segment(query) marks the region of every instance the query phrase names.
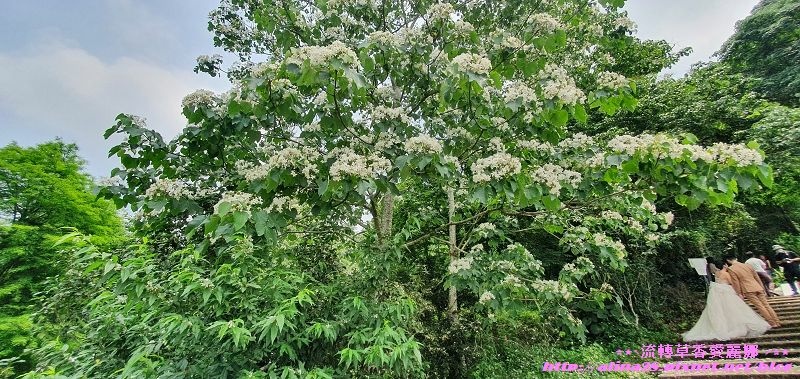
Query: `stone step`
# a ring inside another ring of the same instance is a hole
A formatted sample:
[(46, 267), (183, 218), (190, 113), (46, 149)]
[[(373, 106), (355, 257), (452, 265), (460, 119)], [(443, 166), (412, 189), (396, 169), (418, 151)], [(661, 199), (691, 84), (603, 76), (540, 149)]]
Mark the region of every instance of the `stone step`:
[[(785, 378), (795, 378), (800, 377), (800, 357), (788, 357), (784, 358), (767, 358), (719, 360), (702, 360), (679, 362), (672, 363), (688, 364), (688, 370), (686, 366), (668, 366), (669, 362), (662, 364), (659, 378), (723, 378), (750, 378), (754, 377)], [(692, 364), (711, 365), (716, 364), (717, 369), (707, 370), (690, 370)], [(778, 369), (758, 369), (762, 363), (767, 365), (778, 364), (785, 365)], [(729, 369), (725, 369), (725, 364), (744, 365), (749, 363), (751, 367), (743, 366), (733, 366)], [(665, 369), (671, 367), (671, 371)]]
[[(755, 358), (748, 358), (748, 359), (757, 361), (763, 359), (775, 359), (779, 358), (783, 359), (788, 358), (800, 358), (800, 344), (793, 347), (790, 347), (780, 343), (773, 346), (767, 346), (762, 344), (758, 344), (758, 353)], [(673, 356), (670, 358), (674, 361), (694, 361), (702, 358), (695, 357), (692, 355), (683, 357), (677, 356)], [(706, 358), (710, 361), (715, 361), (720, 359), (718, 358), (713, 359)], [(773, 341), (777, 343), (782, 341)], [(726, 356), (724, 359), (728, 359)]]
[(800, 334), (800, 326), (783, 327), (783, 326), (779, 328), (773, 328), (767, 331), (766, 333), (767, 335), (771, 334), (782, 333), (798, 333), (799, 336)]

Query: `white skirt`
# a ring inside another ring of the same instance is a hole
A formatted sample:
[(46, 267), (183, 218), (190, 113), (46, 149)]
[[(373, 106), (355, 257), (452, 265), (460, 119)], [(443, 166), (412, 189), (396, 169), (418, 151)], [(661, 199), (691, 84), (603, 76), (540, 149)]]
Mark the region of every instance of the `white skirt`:
[(771, 328), (769, 324), (739, 297), (730, 285), (711, 282), (706, 306), (697, 322), (692, 329), (682, 335), (685, 342), (696, 341), (708, 341), (712, 340), (727, 341), (732, 339), (758, 337)]

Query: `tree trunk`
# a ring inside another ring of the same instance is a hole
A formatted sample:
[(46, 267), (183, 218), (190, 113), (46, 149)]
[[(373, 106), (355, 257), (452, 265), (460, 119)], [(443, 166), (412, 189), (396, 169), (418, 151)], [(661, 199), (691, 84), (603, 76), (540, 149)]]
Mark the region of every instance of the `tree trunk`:
[[(454, 190), (452, 187), (447, 189), (448, 203), (449, 240), (449, 251), (450, 263), (459, 258), (458, 254), (456, 236), (456, 225), (454, 224), (455, 208)], [(457, 323), (457, 312), (458, 308), (457, 297), (457, 292), (455, 287), (451, 286), (449, 289), (448, 310), (448, 316), (453, 323)]]
[(376, 232), (378, 237), (378, 245), (381, 250), (385, 250), (387, 247), (392, 234), (393, 213), (394, 203), (394, 196), (391, 192), (387, 192), (381, 199), (379, 208), (377, 213), (376, 224), (377, 228)]

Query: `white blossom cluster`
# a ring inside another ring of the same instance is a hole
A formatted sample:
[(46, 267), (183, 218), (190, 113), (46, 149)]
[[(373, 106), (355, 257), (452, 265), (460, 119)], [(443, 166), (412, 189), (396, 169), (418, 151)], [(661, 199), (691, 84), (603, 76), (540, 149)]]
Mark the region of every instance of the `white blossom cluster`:
[(569, 76), (566, 70), (559, 66), (549, 62), (540, 73), (539, 78), (543, 81), (542, 88), (543, 96), (547, 99), (552, 100), (559, 99), (566, 104), (573, 105), (585, 102), (586, 97), (583, 91), (576, 86), (574, 79)]
[(572, 136), (559, 142), (559, 147), (566, 149), (581, 149), (590, 146), (594, 144), (594, 139), (586, 134), (581, 133), (577, 133)]
[(375, 150), (384, 151), (399, 144), (400, 140), (398, 136), (392, 131), (385, 131), (379, 133), (375, 140), (374, 145)]
[(450, 274), (455, 274), (461, 271), (466, 270), (470, 270), (474, 261), (474, 257), (462, 257), (464, 258), (459, 258), (451, 261), (449, 265), (448, 270)]
[(387, 159), (376, 154), (372, 154), (368, 156), (361, 155), (348, 148), (339, 148), (330, 155), (336, 156), (336, 161), (330, 166), (330, 174), (332, 179), (336, 181), (342, 180), (344, 176), (349, 175), (365, 179), (373, 178), (380, 174), (384, 174), (392, 169), (392, 163)]
[(503, 260), (500, 260), (493, 262), (493, 266), (497, 268), (498, 270), (507, 272), (510, 271), (514, 271), (516, 270), (516, 266), (513, 261)]
[(605, 163), (605, 158), (606, 160), (605, 154), (601, 153), (597, 153), (594, 155), (586, 161), (586, 165), (589, 167), (596, 168), (603, 166)]
[(680, 144), (676, 138), (660, 134), (654, 135), (645, 134), (638, 136), (623, 135), (615, 137), (608, 142), (608, 147), (615, 152), (623, 152), (631, 156), (639, 152), (649, 152), (659, 159), (669, 157), (675, 159), (688, 157), (694, 161), (704, 161), (708, 163), (733, 164), (740, 167), (744, 167), (763, 163), (763, 156), (757, 151), (742, 145), (733, 145), (721, 143), (716, 143), (707, 149), (697, 145), (688, 145)]
[(213, 289), (215, 286), (213, 282), (210, 279), (206, 278), (201, 278), (199, 281), (201, 286), (204, 288), (209, 289)]
[(337, 59), (348, 66), (360, 69), (360, 63), (355, 52), (342, 42), (337, 40), (326, 46), (305, 46), (292, 49), (291, 53), (286, 62), (290, 64), (296, 64), (301, 66), (304, 62), (308, 61), (311, 66), (315, 68), (327, 68), (332, 59)]
[(235, 191), (227, 191), (229, 192), (224, 192), (221, 198), (214, 206), (214, 212), (218, 213), (221, 204), (226, 203), (230, 205), (230, 210), (233, 212), (239, 211), (240, 212), (249, 212), (252, 206), (258, 203), (259, 201), (253, 194)]
[(442, 2), (431, 5), (427, 12), (427, 17), (428, 21), (432, 23), (438, 21), (450, 21), (451, 13), (452, 15), (455, 11), (452, 5), (448, 3), (440, 3)]
[(664, 221), (668, 226), (672, 224), (674, 220), (674, 215), (672, 212), (668, 212), (662, 214)]
[(553, 280), (545, 280), (537, 279), (530, 285), (531, 289), (538, 293), (551, 293), (563, 299), (564, 300), (568, 301), (574, 298), (574, 293), (569, 286)]
[(503, 38), (502, 42), (502, 46), (507, 48), (514, 49), (519, 49), (525, 47), (525, 42), (518, 38), (514, 36), (510, 35), (504, 35)]
[(550, 15), (546, 13), (537, 13), (532, 16), (532, 20), (539, 30), (547, 33), (551, 33), (557, 30), (565, 28), (559, 21)]
[(625, 221), (629, 228), (630, 228), (635, 231), (640, 233), (644, 231), (644, 228), (641, 223), (637, 220), (632, 218), (629, 218)]
[(505, 118), (499, 117), (492, 117), (491, 119), (492, 123), (497, 129), (499, 131), (504, 132), (510, 130), (510, 126), (508, 122)]
[(375, 96), (388, 101), (400, 100), (402, 93), (401, 88), (394, 86), (377, 86), (374, 91)]
[(655, 204), (654, 204), (650, 201), (646, 199), (643, 199), (642, 204), (642, 208), (646, 209), (651, 214), (655, 215), (657, 211), (656, 208)]
[(521, 287), (519, 288), (525, 287), (520, 278), (512, 274), (507, 274), (501, 282), (501, 285), (504, 285), (514, 287)]
[(497, 230), (494, 224), (489, 222), (485, 222), (478, 225), (475, 230), (475, 233), (484, 238), (496, 232)]
[(486, 291), (480, 296), (479, 301), (481, 304), (485, 304), (495, 299), (495, 297), (493, 293), (489, 291)]
[(599, 87), (604, 88), (609, 88), (615, 90), (627, 87), (629, 84), (629, 80), (624, 76), (620, 74), (612, 72), (600, 72), (597, 77), (597, 83)]
[(491, 151), (498, 152), (505, 152), (506, 150), (505, 146), (501, 138), (499, 137), (494, 137), (489, 140), (489, 148)]
[(287, 79), (282, 78), (271, 81), (271, 89), (277, 93), (281, 94), (282, 98), (287, 99), (291, 97), (298, 97), (300, 94), (296, 86)]
[(301, 209), (300, 205), (297, 199), (286, 196), (276, 196), (267, 208), (267, 212), (285, 212), (291, 210), (293, 210), (299, 213)]
[(587, 258), (583, 256), (578, 257), (574, 263), (568, 263), (564, 265), (561, 272), (570, 277), (575, 278), (579, 278), (587, 273), (592, 271), (595, 266), (593, 262)]
[(377, 2), (370, 0), (330, 0), (327, 4), (328, 8), (333, 10), (338, 9), (345, 7), (366, 7), (368, 6), (374, 9), (377, 7)]
[(522, 81), (507, 81), (503, 83), (502, 90), (504, 94), (504, 100), (507, 104), (520, 99), (523, 104), (529, 104), (538, 102), (535, 90), (530, 87)]
[(617, 258), (620, 259), (624, 258), (625, 252), (625, 246), (620, 242), (615, 240), (603, 233), (594, 233), (592, 236), (592, 241), (595, 246), (600, 247), (607, 247), (611, 249), (617, 253)]
[(581, 174), (575, 171), (565, 169), (561, 166), (549, 163), (546, 163), (533, 171), (532, 176), (534, 181), (544, 184), (549, 190), (551, 194), (559, 195), (563, 184), (565, 182), (574, 187), (581, 183), (582, 178)]
[(518, 147), (529, 150), (543, 152), (547, 154), (555, 154), (555, 148), (548, 142), (540, 142), (536, 140), (530, 140), (528, 141), (521, 141), (517, 143)]
[(198, 107), (203, 106), (210, 107), (216, 105), (217, 98), (215, 94), (211, 91), (203, 89), (200, 89), (184, 97), (182, 101), (182, 106), (185, 108), (194, 109)]
[(615, 19), (614, 23), (614, 27), (619, 28), (624, 28), (632, 32), (635, 32), (637, 27), (635, 23), (632, 20), (625, 16), (620, 16)]
[(276, 72), (280, 69), (280, 64), (276, 62), (262, 62), (251, 65), (248, 69), (251, 78), (268, 78), (273, 77)]
[(207, 55), (201, 55), (196, 58), (197, 64), (200, 65), (206, 65), (214, 67), (222, 63), (222, 56), (218, 54), (215, 54), (211, 56)]
[(370, 113), (373, 122), (377, 122), (393, 120), (399, 120), (405, 124), (410, 126), (413, 122), (413, 119), (409, 115), (408, 110), (402, 107), (395, 107), (397, 108), (387, 107), (382, 105), (378, 105), (373, 108)]
[(486, 75), (491, 71), (492, 67), (491, 62), (489, 59), (482, 55), (471, 53), (462, 53), (452, 59), (452, 62), (459, 72)]
[(623, 217), (619, 212), (615, 211), (606, 210), (601, 213), (601, 218), (608, 220), (624, 221)]
[(457, 167), (459, 166), (459, 160), (457, 157), (450, 155), (444, 155), (442, 158), (442, 163), (447, 164), (451, 164)]
[(185, 182), (178, 180), (166, 178), (159, 178), (145, 191), (145, 198), (151, 199), (161, 195), (177, 199), (181, 198), (196, 199), (209, 195), (212, 191), (209, 189), (200, 189), (199, 186), (191, 186), (195, 188), (193, 189)]
[(464, 21), (460, 20), (456, 20), (453, 28), (456, 34), (461, 35), (468, 35), (474, 31), (474, 27), (471, 23)]
[(299, 148), (295, 147), (288, 147), (271, 153), (266, 163), (261, 165), (254, 165), (250, 163), (241, 161), (237, 162), (237, 168), (242, 175), (249, 181), (259, 180), (268, 177), (273, 169), (288, 169), (294, 175), (302, 174), (306, 179), (311, 180), (316, 176), (318, 169), (313, 160), (319, 155), (315, 149), (311, 147), (304, 146)]
[(432, 46), (434, 41), (433, 36), (421, 29), (417, 27), (403, 27), (396, 33), (397, 35), (398, 41), (405, 45), (412, 45), (417, 46), (421, 45), (428, 46)]
[(757, 151), (742, 145), (732, 145), (721, 143), (716, 143), (708, 149), (711, 154), (713, 154), (717, 162), (722, 163), (732, 162), (741, 167), (756, 165), (763, 163), (763, 156)]
[(383, 31), (376, 31), (367, 36), (367, 43), (380, 46), (392, 47), (396, 46), (399, 42), (395, 34), (389, 32)]
[(501, 152), (485, 158), (478, 159), (471, 166), (471, 170), (473, 174), (473, 181), (477, 183), (483, 183), (509, 176), (519, 174), (521, 170), (521, 160), (507, 153)]
[(404, 145), (406, 151), (411, 154), (438, 154), (442, 152), (442, 145), (437, 139), (423, 134), (408, 139)]

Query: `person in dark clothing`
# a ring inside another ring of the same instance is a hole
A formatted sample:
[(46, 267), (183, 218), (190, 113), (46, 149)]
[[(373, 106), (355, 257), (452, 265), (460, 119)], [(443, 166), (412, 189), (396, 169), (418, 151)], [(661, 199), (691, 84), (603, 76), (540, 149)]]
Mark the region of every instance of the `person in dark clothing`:
[(793, 252), (787, 250), (779, 245), (773, 245), (772, 247), (775, 253), (775, 261), (783, 268), (784, 276), (792, 290), (794, 295), (798, 295), (798, 291), (795, 283), (800, 277), (800, 258)]

